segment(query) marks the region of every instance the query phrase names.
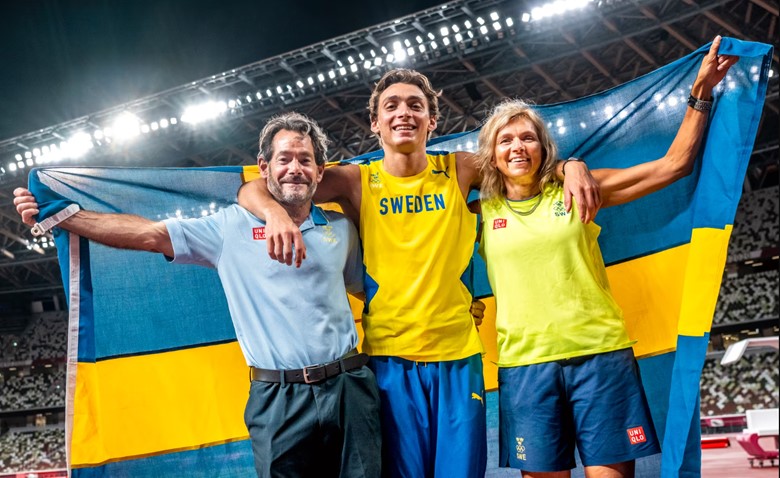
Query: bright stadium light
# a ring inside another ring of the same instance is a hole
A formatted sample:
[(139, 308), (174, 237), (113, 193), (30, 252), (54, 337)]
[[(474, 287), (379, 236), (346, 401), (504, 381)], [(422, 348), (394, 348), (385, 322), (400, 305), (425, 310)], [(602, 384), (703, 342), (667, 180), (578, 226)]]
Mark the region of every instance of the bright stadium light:
[(227, 108), (227, 104), (222, 101), (211, 101), (196, 105), (186, 108), (180, 119), (186, 123), (195, 124), (215, 118), (221, 115)]
[(117, 117), (113, 123), (112, 128), (114, 138), (121, 141), (131, 139), (139, 135), (140, 131), (140, 120), (134, 115), (128, 112), (124, 112)]
[(559, 0), (547, 3), (532, 9), (531, 14), (531, 18), (534, 20), (538, 20), (554, 16), (561, 15), (574, 10), (579, 10), (587, 6), (590, 2), (590, 0)]
[(63, 149), (63, 155), (75, 159), (84, 156), (88, 151), (94, 147), (94, 145), (89, 134), (82, 132), (78, 132), (69, 138), (66, 143), (66, 147), (60, 149)]
[(166, 119), (164, 118), (159, 121), (159, 123), (161, 128), (167, 128), (169, 125), (169, 121)]
[(32, 157), (32, 153), (29, 151), (25, 151), (24, 155), (25, 159), (28, 159)]
[(499, 18), (499, 16), (497, 12), (491, 12), (489, 15), (489, 16), (492, 21), (497, 21)]
[(17, 161), (21, 161), (22, 159), (22, 155), (18, 153), (16, 155), (15, 153), (15, 158)]

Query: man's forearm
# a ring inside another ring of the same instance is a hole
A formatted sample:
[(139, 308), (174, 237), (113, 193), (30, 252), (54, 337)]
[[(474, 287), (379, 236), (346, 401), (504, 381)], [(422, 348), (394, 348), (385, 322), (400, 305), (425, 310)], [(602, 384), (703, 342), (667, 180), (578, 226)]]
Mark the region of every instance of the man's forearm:
[(112, 247), (123, 249), (139, 250), (162, 253), (173, 258), (173, 249), (167, 229), (162, 222), (155, 222), (139, 216), (124, 214), (107, 214), (81, 210), (74, 215), (60, 223), (59, 227), (96, 242)]
[(278, 208), (278, 212), (286, 212), (276, 199), (272, 196), (267, 187), (266, 181), (263, 177), (245, 184), (238, 190), (238, 204), (251, 212), (260, 219), (265, 221), (271, 212)]

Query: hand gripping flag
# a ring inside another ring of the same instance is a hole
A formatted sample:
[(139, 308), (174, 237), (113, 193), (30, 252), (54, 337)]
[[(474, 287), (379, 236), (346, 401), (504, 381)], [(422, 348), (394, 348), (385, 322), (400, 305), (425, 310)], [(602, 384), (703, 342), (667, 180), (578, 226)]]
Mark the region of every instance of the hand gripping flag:
[[(168, 476), (244, 477), (254, 474), (251, 451), (243, 421), (243, 410), (248, 393), (248, 372), (237, 342), (216, 271), (195, 266), (169, 265), (161, 255), (107, 248), (56, 228), (54, 232), (69, 308), (68, 386), (66, 398), (68, 463), (74, 477), (111, 476), (155, 477)], [(724, 38), (719, 53), (742, 57), (714, 92), (715, 100), (704, 142), (693, 174), (662, 190), (629, 204), (602, 210), (596, 220), (602, 227), (600, 242), (614, 295), (622, 307), (640, 366), (657, 431), (663, 442), (661, 476), (700, 476), (699, 379), (726, 257), (728, 241), (764, 101), (772, 52), (771, 46)], [(626, 167), (661, 157), (669, 147), (683, 116), (691, 87), (706, 47), (638, 79), (599, 94), (560, 104), (539, 107), (560, 147), (562, 157), (585, 157), (590, 167)], [(41, 207), (40, 222), (73, 203), (90, 210), (136, 214), (155, 220), (206, 215), (234, 201), (236, 190), (248, 174), (256, 174), (255, 166), (193, 169), (54, 168), (32, 170), (29, 184)], [(495, 338), (489, 306), (481, 332), (486, 348), (486, 383), (495, 389)], [(429, 147), (439, 150), (467, 150), (476, 147), (476, 132), (437, 138)], [(491, 294), (479, 257), (466, 273), (477, 297)], [(378, 158), (381, 152), (354, 159), (361, 162)]]

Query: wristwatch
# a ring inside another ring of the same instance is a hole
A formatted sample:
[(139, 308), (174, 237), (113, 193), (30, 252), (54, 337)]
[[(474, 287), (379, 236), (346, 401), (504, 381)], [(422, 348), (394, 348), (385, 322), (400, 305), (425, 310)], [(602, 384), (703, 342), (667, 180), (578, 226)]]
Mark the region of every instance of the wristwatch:
[(692, 95), (690, 95), (687, 102), (688, 106), (698, 111), (707, 112), (711, 110), (713, 104), (713, 100), (704, 100), (697, 98)]
[(565, 177), (565, 167), (567, 163), (571, 161), (584, 163), (584, 159), (574, 157), (570, 157), (563, 162), (561, 171), (563, 176)]

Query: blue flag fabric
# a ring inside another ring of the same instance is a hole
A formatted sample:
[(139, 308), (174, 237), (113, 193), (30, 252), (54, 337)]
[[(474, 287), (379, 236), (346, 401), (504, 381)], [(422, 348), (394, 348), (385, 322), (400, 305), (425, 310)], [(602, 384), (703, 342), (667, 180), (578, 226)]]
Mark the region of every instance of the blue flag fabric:
[[(70, 312), (70, 328), (67, 406), (68, 461), (74, 477), (109, 476), (248, 476), (254, 471), (242, 415), (248, 389), (245, 363), (238, 348), (221, 286), (215, 271), (195, 266), (170, 266), (161, 255), (110, 249), (56, 229), (55, 236)], [(742, 57), (714, 92), (715, 101), (705, 140), (693, 174), (656, 193), (629, 204), (600, 211), (596, 221), (602, 228), (600, 242), (614, 294), (624, 311), (650, 402), (656, 429), (662, 440), (662, 476), (700, 477), (699, 378), (726, 256), (727, 244), (764, 101), (772, 50), (771, 46), (724, 38), (719, 52)], [(642, 77), (599, 94), (569, 102), (538, 107), (560, 147), (562, 157), (585, 157), (590, 168), (625, 167), (664, 156), (684, 115), (687, 97), (707, 45), (679, 60)], [(195, 169), (69, 168), (33, 169), (29, 186), (41, 206), (40, 222), (73, 201), (88, 210), (137, 214), (154, 220), (207, 215), (235, 201), (235, 192), (252, 168), (226, 167)], [(477, 132), (433, 139), (428, 147), (438, 150), (474, 150)], [(475, 296), (490, 296), (483, 264), (477, 262), (469, 274)], [(379, 151), (352, 160), (369, 161), (382, 156)]]

